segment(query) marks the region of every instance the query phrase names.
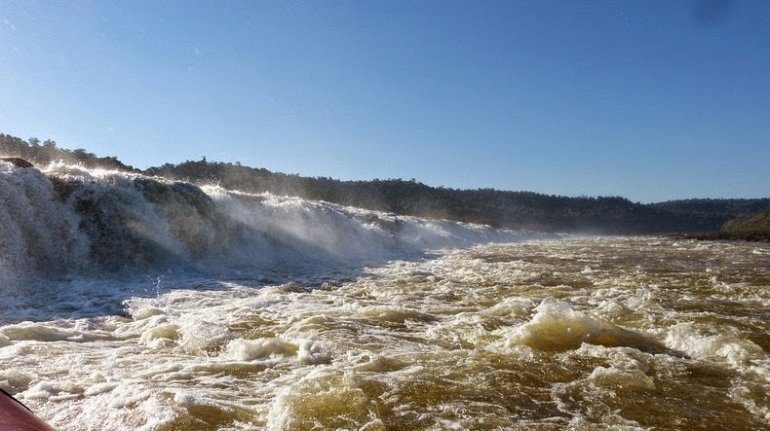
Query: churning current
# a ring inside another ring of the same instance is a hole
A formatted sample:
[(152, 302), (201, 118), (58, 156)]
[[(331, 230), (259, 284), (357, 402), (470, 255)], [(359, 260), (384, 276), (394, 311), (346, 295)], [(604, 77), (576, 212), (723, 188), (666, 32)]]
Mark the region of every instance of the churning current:
[(613, 429), (643, 430), (769, 429), (770, 410), (770, 246), (764, 244), (681, 241), (651, 237), (548, 238), (455, 223), (415, 219), (269, 195), (252, 196), (112, 172), (91, 172), (55, 165), (44, 171), (4, 167), (0, 235), (0, 384), (58, 430), (588, 430)]

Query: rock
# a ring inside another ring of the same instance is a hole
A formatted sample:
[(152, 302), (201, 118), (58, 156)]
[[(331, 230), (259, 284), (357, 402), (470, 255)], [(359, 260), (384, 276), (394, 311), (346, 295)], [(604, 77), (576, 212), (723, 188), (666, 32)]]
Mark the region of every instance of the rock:
[(33, 168), (34, 166), (33, 164), (25, 160), (20, 158), (8, 157), (2, 157), (0, 160), (1, 161), (10, 163), (17, 167), (24, 168)]

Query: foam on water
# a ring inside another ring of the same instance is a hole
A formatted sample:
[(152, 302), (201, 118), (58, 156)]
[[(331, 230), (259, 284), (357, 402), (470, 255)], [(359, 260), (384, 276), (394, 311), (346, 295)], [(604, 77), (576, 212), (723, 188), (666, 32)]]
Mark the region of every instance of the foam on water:
[(565, 303), (548, 298), (535, 308), (536, 313), (530, 322), (515, 328), (507, 338), (509, 343), (516, 344), (524, 344), (540, 350), (552, 350), (556, 351), (579, 348), (582, 343), (597, 344), (609, 347), (626, 346), (653, 353), (659, 353), (665, 351), (666, 347), (661, 343), (642, 334), (624, 329), (605, 320), (599, 319), (583, 313), (578, 312)]
[[(272, 195), (252, 195), (132, 175), (55, 165), (44, 171), (0, 166), (1, 194), (9, 204), (0, 209), (0, 238), (3, 296), (0, 302), (0, 385), (60, 430), (291, 430), (336, 429), (379, 430), (656, 429), (764, 429), (770, 419), (770, 318), (770, 248), (762, 244), (674, 242), (658, 238), (590, 238), (475, 245), (489, 241), (522, 240), (526, 235), (443, 221), (421, 220)], [(460, 247), (424, 253), (425, 248)]]

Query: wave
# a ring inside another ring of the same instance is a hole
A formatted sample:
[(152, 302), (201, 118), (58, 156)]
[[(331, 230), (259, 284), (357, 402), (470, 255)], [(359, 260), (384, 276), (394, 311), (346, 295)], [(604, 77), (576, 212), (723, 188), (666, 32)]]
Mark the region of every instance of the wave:
[(214, 185), (200, 187), (189, 183), (117, 171), (95, 170), (57, 163), (42, 169), (20, 167), (0, 162), (0, 271), (4, 277), (33, 277), (54, 278), (75, 275), (145, 274), (155, 272), (191, 272), (210, 275), (278, 270), (300, 274), (315, 268), (337, 268), (375, 263), (418, 254), (426, 250), (471, 245), (486, 242), (509, 242), (527, 238), (524, 232), (494, 229), (485, 226), (396, 215), (291, 197), (233, 191)]

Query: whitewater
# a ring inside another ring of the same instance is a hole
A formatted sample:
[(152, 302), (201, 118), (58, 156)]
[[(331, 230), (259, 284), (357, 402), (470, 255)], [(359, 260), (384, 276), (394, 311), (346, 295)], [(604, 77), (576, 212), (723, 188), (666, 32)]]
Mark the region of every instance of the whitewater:
[(54, 164), (38, 169), (0, 163), (0, 387), (18, 398), (58, 430), (616, 430), (770, 429), (770, 246), (766, 244), (685, 241), (653, 237), (580, 237), (537, 234), (448, 221), (402, 216), (271, 194), (251, 194), (128, 173)]

